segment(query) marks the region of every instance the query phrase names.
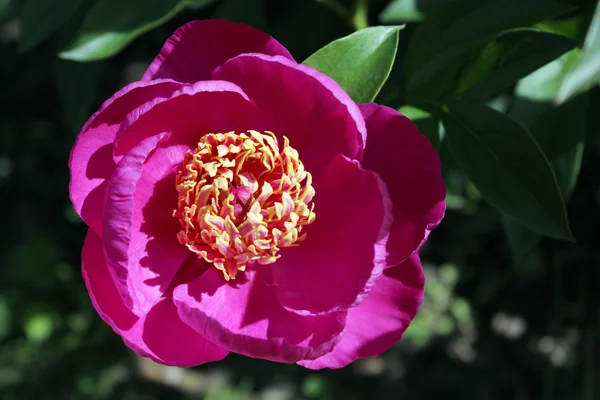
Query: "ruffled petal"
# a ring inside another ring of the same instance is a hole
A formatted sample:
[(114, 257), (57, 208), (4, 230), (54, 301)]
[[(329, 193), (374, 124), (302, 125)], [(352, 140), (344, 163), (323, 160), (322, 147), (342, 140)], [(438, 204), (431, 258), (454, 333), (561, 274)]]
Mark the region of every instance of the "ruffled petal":
[(441, 164), (438, 156), (426, 137), (420, 133), (410, 120), (391, 108), (370, 103), (359, 106), (367, 124), (368, 135), (363, 164), (365, 168), (375, 171), (385, 183), (393, 204), (393, 224), (387, 246), (388, 255), (387, 266), (393, 266), (399, 264), (419, 248), (428, 236), (430, 231), (436, 227), (444, 216), (446, 190), (441, 174)]
[(316, 195), (314, 199), (316, 219), (313, 224), (305, 227), (307, 238), (296, 247), (281, 249), (281, 258), (268, 266), (272, 271), (278, 299), (284, 307), (302, 314), (319, 314), (337, 310), (342, 310), (359, 303), (369, 290), (373, 282), (382, 272), (386, 256), (385, 247), (391, 221), (391, 205), (382, 183), (375, 173), (362, 168), (359, 163), (339, 155), (326, 167), (320, 179), (315, 182)]
[(159, 134), (144, 140), (121, 159), (108, 185), (104, 213), (104, 234), (103, 239), (107, 263), (111, 268), (116, 283), (126, 305), (137, 315), (144, 315), (165, 293), (177, 271), (189, 254), (188, 250), (177, 241), (176, 235), (181, 227), (171, 213), (176, 208), (177, 194), (175, 187), (175, 174), (188, 148), (184, 146), (169, 146), (164, 142), (169, 135)]
[(376, 356), (387, 350), (398, 341), (414, 317), (423, 299), (425, 279), (418, 254), (414, 254), (403, 263), (394, 267), (386, 269), (383, 274), (376, 282), (372, 291), (359, 306), (349, 309), (346, 328), (343, 338), (333, 351), (317, 359), (298, 362), (302, 365), (311, 369), (332, 368), (341, 368), (360, 358)]
[(190, 83), (210, 79), (212, 71), (217, 67), (224, 64), (228, 59), (244, 53), (261, 53), (269, 55), (279, 55), (293, 61), (293, 57), (280, 43), (265, 33), (246, 25), (216, 18), (211, 20), (193, 21), (179, 28), (167, 41), (144, 75), (142, 80), (150, 80), (160, 78), (168, 78), (183, 82)]
[(366, 133), (364, 121), (358, 107), (334, 80), (312, 68), (295, 63), (283, 57), (275, 57), (258, 54), (246, 54), (233, 58), (213, 73), (213, 78), (226, 80), (238, 84), (258, 106), (260, 114), (255, 129), (261, 131), (271, 131), (280, 137), (288, 136), (291, 146), (298, 150), (301, 159), (307, 169), (316, 178), (333, 157), (340, 153), (352, 159), (361, 159)]
[(277, 303), (269, 270), (263, 266), (257, 265), (243, 273), (238, 273), (236, 279), (226, 282), (221, 271), (210, 265), (205, 273), (190, 283), (178, 286), (174, 289), (173, 298), (181, 319), (206, 338), (234, 352), (253, 357), (282, 362), (294, 362), (299, 360), (316, 358), (331, 350), (338, 341), (344, 326), (345, 312), (333, 313), (323, 316), (302, 316), (285, 310)]
[(90, 229), (83, 248), (82, 259), (82, 273), (94, 307), (103, 320), (110, 325), (117, 334), (121, 335), (125, 343), (140, 355), (152, 358), (155, 362), (182, 367), (189, 367), (199, 365), (207, 362), (220, 360), (228, 354), (227, 350), (208, 341), (180, 320), (170, 297), (164, 298), (152, 307), (147, 314), (139, 317), (134, 314), (123, 304), (110, 273), (104, 257), (102, 246), (102, 239)]
[(99, 111), (90, 118), (80, 132), (70, 155), (69, 164), (71, 175), (69, 190), (71, 199), (76, 211), (87, 225), (91, 227), (97, 234), (102, 235), (102, 211), (107, 181), (113, 173), (116, 165), (112, 157), (112, 144), (119, 127), (129, 112), (147, 102), (161, 98), (167, 98), (174, 92), (182, 87), (182, 84), (168, 80), (159, 80), (150, 82), (135, 82), (124, 87), (103, 104)]
[(257, 110), (255, 105), (241, 89), (233, 83), (221, 81), (203, 81), (185, 86), (171, 95), (168, 99), (158, 98), (154, 101), (149, 102), (130, 112), (121, 126), (115, 140), (114, 155), (117, 160), (129, 151), (143, 139), (162, 132), (173, 132), (172, 140), (179, 144), (183, 143), (195, 148), (200, 137), (208, 133), (223, 133), (231, 131), (244, 131), (253, 127)]

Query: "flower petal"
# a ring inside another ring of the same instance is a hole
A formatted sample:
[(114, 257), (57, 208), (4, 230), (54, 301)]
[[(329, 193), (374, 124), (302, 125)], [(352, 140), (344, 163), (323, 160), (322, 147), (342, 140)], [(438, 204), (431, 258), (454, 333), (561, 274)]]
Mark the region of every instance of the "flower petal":
[(71, 199), (75, 209), (87, 225), (91, 227), (97, 234), (102, 235), (102, 210), (106, 185), (115, 168), (115, 163), (112, 157), (112, 144), (119, 127), (130, 111), (152, 100), (169, 97), (174, 91), (181, 88), (182, 84), (168, 80), (159, 80), (150, 82), (135, 82), (125, 87), (113, 95), (87, 122), (80, 132), (70, 155), (69, 164), (71, 175), (69, 190)]
[(403, 263), (394, 267), (386, 269), (383, 274), (376, 282), (371, 292), (360, 305), (349, 310), (347, 320), (346, 330), (342, 339), (333, 351), (317, 359), (298, 362), (302, 365), (311, 369), (332, 368), (340, 368), (345, 366), (359, 358), (372, 357), (380, 354), (387, 350), (398, 341), (414, 317), (423, 299), (425, 279), (418, 254), (414, 254)]
[(284, 307), (302, 314), (318, 314), (338, 310), (344, 310), (360, 301), (368, 292), (373, 281), (382, 272), (386, 255), (385, 245), (391, 222), (391, 205), (382, 183), (375, 173), (361, 168), (359, 163), (339, 155), (332, 160), (315, 184), (316, 194), (314, 198), (316, 221), (304, 229), (308, 236), (297, 247), (281, 249), (281, 258), (269, 266), (272, 271), (278, 299)]
[(268, 268), (255, 264), (244, 273), (239, 273), (235, 280), (226, 282), (221, 272), (211, 265), (202, 276), (187, 284), (182, 284), (174, 289), (173, 298), (181, 319), (206, 338), (232, 351), (253, 357), (282, 362), (293, 362), (304, 359), (316, 358), (331, 350), (338, 341), (344, 326), (345, 312), (334, 313), (323, 316), (302, 316), (284, 310), (277, 302)]
[(428, 236), (430, 231), (436, 227), (444, 216), (446, 191), (441, 174), (441, 164), (438, 156), (426, 137), (420, 133), (410, 120), (391, 108), (370, 103), (359, 106), (366, 120), (368, 134), (363, 163), (365, 168), (375, 171), (386, 184), (393, 206), (393, 224), (387, 246), (388, 255), (387, 266), (393, 266), (399, 264), (419, 248)]
[(232, 131), (244, 131), (251, 128), (256, 115), (256, 107), (239, 87), (229, 82), (219, 81), (203, 81), (182, 87), (168, 99), (160, 98), (145, 104), (129, 113), (122, 125), (115, 140), (114, 153), (116, 159), (124, 155), (143, 139), (162, 132), (173, 132), (172, 140), (179, 144), (184, 143), (195, 148), (200, 137), (208, 133), (222, 133)]
[(131, 329), (138, 319), (136, 315), (132, 313), (130, 309), (125, 306), (116, 287), (105, 260), (103, 249), (102, 239), (90, 228), (86, 237), (82, 252), (82, 274), (94, 307), (103, 320), (113, 328), (117, 333)]
[(186, 248), (178, 243), (176, 234), (180, 228), (176, 219), (172, 215), (172, 210), (176, 208), (175, 167), (182, 162), (187, 146), (168, 146), (161, 142), (168, 136), (159, 134), (144, 140), (121, 159), (108, 185), (104, 213), (103, 239), (107, 263), (111, 268), (118, 288), (127, 306), (137, 315), (145, 314), (162, 297), (182, 263), (189, 254)]
[(229, 59), (243, 53), (262, 53), (270, 55), (280, 55), (293, 61), (293, 57), (280, 43), (265, 33), (246, 25), (219, 19), (196, 21), (191, 22), (179, 28), (167, 41), (144, 75), (142, 80), (150, 80), (160, 78), (169, 78), (182, 82), (191, 83), (203, 80), (209, 80), (214, 69), (223, 64)]
[(289, 138), (291, 146), (297, 150), (306, 168), (316, 178), (331, 159), (340, 153), (352, 159), (360, 159), (366, 138), (365, 124), (359, 109), (356, 105), (334, 80), (312, 68), (295, 63), (283, 57), (275, 57), (258, 54), (246, 54), (233, 58), (213, 73), (213, 78), (227, 80), (240, 86), (259, 107), (260, 116), (254, 129), (271, 131), (280, 137), (285, 135)]
[(102, 247), (102, 239), (90, 229), (83, 248), (82, 259), (82, 273), (94, 307), (104, 321), (110, 325), (117, 334), (121, 335), (125, 343), (140, 355), (152, 358), (156, 362), (183, 367), (189, 367), (222, 359), (228, 354), (227, 350), (208, 341), (181, 321), (178, 316), (171, 298), (162, 299), (150, 309), (148, 313), (140, 318), (133, 314), (122, 302), (105, 260)]

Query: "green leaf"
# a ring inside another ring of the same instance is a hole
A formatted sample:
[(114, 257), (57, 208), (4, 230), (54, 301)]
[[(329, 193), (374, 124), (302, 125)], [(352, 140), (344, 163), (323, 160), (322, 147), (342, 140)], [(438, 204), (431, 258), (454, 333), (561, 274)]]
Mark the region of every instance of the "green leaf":
[(74, 40), (60, 55), (61, 58), (79, 61), (93, 61), (108, 58), (118, 53), (136, 38), (146, 32), (165, 23), (185, 8), (190, 7), (198, 8), (211, 3), (215, 0), (179, 0), (175, 1), (155, 0), (100, 0), (90, 11), (83, 22), (82, 28)]
[(518, 220), (531, 229), (541, 234), (560, 239), (572, 240), (562, 196), (551, 166), (538, 145), (529, 132), (506, 115), (480, 104), (451, 99), (447, 105), (448, 112), (442, 115), (448, 145), (458, 163), (483, 197), (491, 204), (504, 213)]
[(520, 30), (507, 33), (489, 42), (480, 53), (478, 58), (474, 60), (463, 70), (461, 79), (458, 83), (456, 92), (465, 98), (474, 99), (481, 99), (494, 94), (514, 84), (520, 79), (572, 49), (577, 45), (576, 41), (562, 36), (531, 30)]
[(564, 79), (558, 92), (555, 101), (559, 104), (563, 103), (578, 94), (600, 83), (600, 2), (596, 9), (587, 34), (580, 59), (568, 75)]
[[(582, 96), (557, 108), (552, 107), (551, 102), (558, 90), (561, 81), (573, 60), (578, 54), (579, 50), (575, 49), (541, 68), (520, 81), (516, 88), (516, 99), (508, 114), (529, 129), (547, 157), (552, 167), (565, 202), (569, 198), (576, 184), (581, 164), (586, 128), (586, 119), (588, 104), (588, 96)], [(540, 239), (539, 235), (524, 226), (514, 219), (505, 217), (503, 221), (514, 261), (518, 262), (535, 246)]]
[(569, 18), (565, 18), (549, 20), (543, 21), (534, 25), (534, 28), (542, 31), (547, 33), (551, 33), (571, 38), (577, 40), (582, 40), (580, 30), (582, 15), (576, 15)]
[(440, 0), (394, 0), (386, 6), (386, 7), (379, 16), (380, 20), (385, 23), (412, 22), (418, 22), (424, 20), (427, 12), (428, 12), (436, 6), (440, 4)]
[(44, 40), (62, 26), (75, 12), (80, 7), (88, 0), (27, 0), (21, 12), (21, 34), (19, 40), (19, 49), (24, 52), (31, 49)]
[[(586, 128), (587, 105), (588, 101), (587, 95), (580, 97), (556, 109), (550, 107), (539, 118), (530, 131), (537, 140), (548, 159), (554, 172), (565, 202), (570, 196), (577, 183), (584, 147), (584, 139)], [(540, 239), (539, 235), (512, 218), (505, 217), (504, 223), (514, 261), (518, 262), (537, 244)]]
[(331, 77), (345, 90), (356, 103), (363, 103), (372, 101), (378, 93), (390, 74), (396, 54), (400, 27), (379, 26), (363, 29), (350, 35), (332, 42), (316, 52), (302, 63), (310, 66)]
[(499, 35), (514, 29), (526, 27), (564, 13), (570, 10), (569, 6), (550, 0), (491, 0), (483, 3), (479, 0), (464, 0), (450, 2), (441, 7), (416, 30), (407, 52), (406, 65), (406, 70), (408, 81), (407, 85), (409, 89), (414, 90), (423, 85), (429, 80), (443, 72), (451, 62), (461, 55)]

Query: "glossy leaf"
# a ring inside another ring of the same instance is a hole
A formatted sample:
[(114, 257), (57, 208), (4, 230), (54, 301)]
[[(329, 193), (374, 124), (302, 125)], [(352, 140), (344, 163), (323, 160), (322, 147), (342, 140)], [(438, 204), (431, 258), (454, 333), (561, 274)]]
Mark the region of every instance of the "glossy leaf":
[(600, 2), (597, 7), (587, 34), (580, 59), (571, 71), (564, 79), (558, 92), (555, 101), (560, 104), (565, 102), (574, 96), (588, 89), (594, 85), (600, 83)]
[(551, 237), (572, 240), (562, 196), (551, 166), (538, 145), (529, 132), (506, 115), (480, 104), (456, 100), (452, 100), (447, 105), (447, 113), (442, 114), (446, 135), (446, 140), (456, 160), (474, 185), (487, 201), (502, 212), (516, 219), (534, 231)]
[(491, 41), (483, 48), (477, 59), (471, 61), (463, 71), (456, 92), (465, 98), (478, 99), (484, 98), (496, 93), (514, 84), (520, 79), (555, 59), (566, 52), (572, 49), (577, 45), (576, 41), (563, 36), (531, 30), (520, 30), (514, 32), (510, 32)]
[[(557, 108), (552, 107), (551, 101), (556, 95), (563, 77), (578, 56), (579, 50), (575, 49), (541, 68), (520, 81), (515, 90), (516, 97), (509, 114), (530, 130), (549, 160), (555, 174), (564, 199), (569, 198), (576, 184), (581, 164), (586, 128), (587, 104), (588, 100), (587, 96), (582, 96)], [(514, 261), (518, 262), (537, 244), (540, 236), (513, 219), (506, 217), (503, 221)]]
[(402, 27), (388, 27), (381, 26), (363, 29), (350, 35), (332, 42), (316, 52), (303, 62), (333, 78), (351, 97), (357, 103), (369, 102), (373, 100), (387, 79), (393, 65), (397, 49), (399, 31)]
[(201, 7), (211, 3), (215, 0), (180, 0), (176, 1), (154, 0), (105, 0), (97, 2), (90, 11), (83, 22), (82, 28), (74, 40), (60, 55), (63, 58), (78, 61), (90, 61), (103, 59), (114, 55), (124, 48), (140, 35), (152, 29), (161, 25), (173, 17), (186, 7)]
[(21, 12), (21, 34), (19, 38), (19, 46), (21, 51), (26, 51), (32, 48), (44, 40), (62, 26), (75, 12), (80, 7), (88, 0), (27, 0)]
[(429, 80), (443, 72), (451, 62), (462, 54), (485, 43), (491, 39), (511, 30), (526, 27), (564, 13), (570, 9), (570, 7), (552, 0), (491, 0), (483, 3), (478, 0), (465, 0), (458, 2), (450, 2), (441, 7), (430, 17), (419, 26), (414, 35), (407, 53), (406, 70), (408, 81), (407, 86), (413, 90), (423, 85)]

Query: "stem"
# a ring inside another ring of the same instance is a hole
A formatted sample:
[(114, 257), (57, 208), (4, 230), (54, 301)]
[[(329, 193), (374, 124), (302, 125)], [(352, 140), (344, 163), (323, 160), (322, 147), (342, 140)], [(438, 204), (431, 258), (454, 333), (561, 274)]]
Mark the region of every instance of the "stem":
[(356, 30), (360, 30), (368, 27), (368, 0), (356, 0), (356, 4), (355, 11), (353, 19), (353, 24)]

